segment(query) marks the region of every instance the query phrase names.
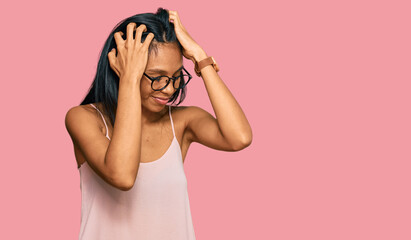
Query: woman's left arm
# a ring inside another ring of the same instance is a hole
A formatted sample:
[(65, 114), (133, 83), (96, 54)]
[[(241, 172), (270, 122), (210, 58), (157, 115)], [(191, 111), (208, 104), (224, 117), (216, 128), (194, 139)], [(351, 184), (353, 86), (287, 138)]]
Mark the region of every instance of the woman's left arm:
[[(240, 150), (250, 145), (252, 140), (252, 131), (247, 119), (240, 106), (236, 100), (215, 70), (211, 64), (201, 69), (201, 75), (206, 87), (207, 92), (216, 116), (216, 118), (201, 108), (194, 107), (187, 123), (187, 127), (192, 133), (192, 140), (216, 149), (227, 150)], [(175, 32), (180, 43), (183, 47), (183, 56), (195, 62), (199, 62), (208, 57), (204, 50), (192, 39), (182, 24), (176, 11), (169, 11), (169, 21), (173, 20)]]
[[(216, 116), (216, 122), (224, 138), (235, 149), (242, 149), (250, 145), (252, 140), (252, 131), (249, 123), (245, 115), (240, 106), (230, 91), (216, 72), (212, 65), (208, 65), (201, 70), (201, 75)], [(202, 126), (199, 126), (195, 129), (196, 135), (205, 135), (210, 132)], [(205, 52), (194, 55), (197, 62), (198, 62), (208, 57)], [(208, 120), (210, 125), (212, 120)], [(210, 136), (212, 140), (214, 136)]]

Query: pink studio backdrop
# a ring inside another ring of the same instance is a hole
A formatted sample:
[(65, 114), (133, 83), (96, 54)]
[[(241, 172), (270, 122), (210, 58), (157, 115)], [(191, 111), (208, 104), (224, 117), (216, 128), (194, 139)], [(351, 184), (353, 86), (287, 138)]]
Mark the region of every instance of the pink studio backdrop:
[[(160, 7), (178, 11), (187, 30), (206, 52), (217, 60), (221, 67), (220, 76), (241, 105), (253, 129), (253, 143), (247, 148), (238, 152), (217, 151), (195, 143), (190, 146), (185, 165), (194, 226), (197, 239), (299, 239), (411, 239), (410, 152), (411, 135), (410, 96), (411, 43), (409, 1), (272, 1), (230, 2), (210, 0), (206, 1), (32, 1), (9, 2), (1, 8), (2, 50), (2, 108), (7, 111), (1, 118), (2, 149), (1, 186), (3, 194), (0, 206), (2, 227), (0, 239), (78, 239), (81, 202), (80, 181), (71, 141), (64, 125), (64, 118), (68, 109), (80, 103), (93, 80), (100, 51), (110, 31), (121, 20), (136, 13), (155, 12)], [(192, 63), (185, 59), (185, 67), (195, 76), (188, 87), (188, 95), (183, 105), (199, 105), (215, 116), (202, 80), (194, 74)]]

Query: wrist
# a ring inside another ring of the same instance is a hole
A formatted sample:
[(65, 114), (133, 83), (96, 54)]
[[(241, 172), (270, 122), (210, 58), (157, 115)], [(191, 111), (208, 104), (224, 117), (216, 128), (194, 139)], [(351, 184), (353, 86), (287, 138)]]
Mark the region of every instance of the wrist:
[(209, 67), (207, 66), (212, 66), (217, 73), (219, 71), (219, 67), (214, 58), (212, 57), (206, 57), (206, 58), (198, 62), (195, 62), (195, 65), (194, 70), (196, 74), (196, 75), (200, 77), (202, 75), (201, 73), (202, 69)]
[(134, 74), (126, 74), (128, 73), (125, 74), (119, 78), (119, 81), (124, 83), (125, 82), (134, 84), (139, 83), (140, 83), (141, 79), (143, 74), (138, 74), (140, 73)]
[(194, 61), (198, 63), (199, 62), (204, 59), (208, 57), (208, 56), (204, 51), (200, 51), (202, 52), (199, 52), (195, 54), (194, 55)]

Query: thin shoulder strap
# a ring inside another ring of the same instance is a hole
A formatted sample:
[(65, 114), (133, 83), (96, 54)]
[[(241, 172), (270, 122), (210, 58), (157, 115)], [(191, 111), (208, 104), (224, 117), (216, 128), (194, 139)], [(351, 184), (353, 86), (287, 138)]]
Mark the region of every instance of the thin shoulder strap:
[(171, 105), (169, 105), (169, 114), (171, 122), (172, 129), (173, 133), (174, 138), (175, 136), (174, 126), (171, 114)]
[(91, 104), (100, 114), (102, 118), (106, 128), (106, 137), (110, 140), (111, 140), (108, 134), (108, 128), (105, 120), (102, 114), (98, 109), (99, 108), (97, 108), (92, 104)]

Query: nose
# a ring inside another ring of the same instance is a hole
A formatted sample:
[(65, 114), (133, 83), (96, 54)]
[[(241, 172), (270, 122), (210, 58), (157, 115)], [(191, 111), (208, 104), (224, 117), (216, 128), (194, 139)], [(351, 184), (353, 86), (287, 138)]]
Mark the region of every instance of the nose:
[(170, 81), (166, 88), (162, 89), (161, 92), (168, 96), (172, 96), (174, 94), (175, 90), (173, 85), (173, 81), (171, 79)]

